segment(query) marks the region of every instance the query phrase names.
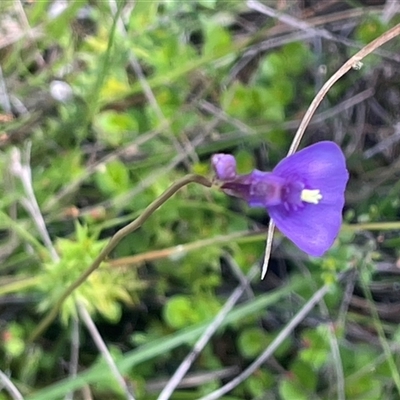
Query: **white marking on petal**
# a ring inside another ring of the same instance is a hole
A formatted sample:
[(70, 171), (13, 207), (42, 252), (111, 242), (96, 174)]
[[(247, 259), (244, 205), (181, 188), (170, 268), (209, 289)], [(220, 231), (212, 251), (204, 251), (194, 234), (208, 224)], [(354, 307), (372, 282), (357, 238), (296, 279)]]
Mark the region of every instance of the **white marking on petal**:
[(303, 189), (301, 193), (301, 200), (308, 203), (314, 204), (318, 204), (319, 202), (323, 197), (318, 189), (314, 190)]

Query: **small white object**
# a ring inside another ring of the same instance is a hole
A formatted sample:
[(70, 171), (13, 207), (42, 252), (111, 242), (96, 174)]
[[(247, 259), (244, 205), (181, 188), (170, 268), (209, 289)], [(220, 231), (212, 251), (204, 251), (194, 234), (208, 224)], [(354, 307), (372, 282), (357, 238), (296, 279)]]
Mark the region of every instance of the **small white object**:
[(322, 199), (322, 195), (320, 194), (320, 190), (313, 190), (303, 189), (301, 193), (301, 200), (308, 203), (314, 204), (318, 204), (321, 199)]
[(68, 5), (68, 1), (64, 0), (56, 0), (56, 1), (52, 3), (50, 7), (49, 6), (48, 14), (51, 19), (53, 19), (59, 16), (60, 15), (67, 9)]
[(359, 70), (363, 67), (363, 63), (360, 61), (356, 61), (352, 66), (353, 69), (355, 70)]
[(73, 92), (71, 86), (67, 83), (63, 81), (57, 80), (53, 80), (50, 84), (50, 93), (53, 98), (57, 101), (65, 103), (69, 101), (73, 96)]

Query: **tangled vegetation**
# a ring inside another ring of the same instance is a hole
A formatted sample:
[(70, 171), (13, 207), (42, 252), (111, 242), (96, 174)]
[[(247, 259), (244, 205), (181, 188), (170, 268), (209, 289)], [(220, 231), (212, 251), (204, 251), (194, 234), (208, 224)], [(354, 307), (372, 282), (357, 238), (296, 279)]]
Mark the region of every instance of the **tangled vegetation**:
[[(399, 313), (400, 123), (400, 7), (394, 0), (358, 1), (154, 0), (120, 1), (2, 0), (0, 8), (0, 246), (0, 400), (105, 399), (293, 399), (392, 400), (400, 397)], [(269, 219), (264, 208), (250, 208), (244, 201), (227, 196), (214, 185), (211, 158), (216, 153), (233, 154), (239, 177), (253, 170), (270, 171), (286, 156), (304, 114), (326, 81), (363, 47), (380, 37), (386, 38), (333, 85), (323, 98), (301, 141), (301, 147), (329, 139), (343, 150), (350, 175), (340, 234), (324, 257), (309, 257), (276, 230), (266, 279), (259, 280)]]

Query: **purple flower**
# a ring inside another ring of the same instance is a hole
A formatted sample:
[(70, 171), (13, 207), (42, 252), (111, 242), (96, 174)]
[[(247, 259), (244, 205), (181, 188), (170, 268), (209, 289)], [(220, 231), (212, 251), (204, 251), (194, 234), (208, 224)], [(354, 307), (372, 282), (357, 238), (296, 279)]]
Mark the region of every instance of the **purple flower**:
[(212, 157), (212, 164), (215, 171), (217, 182), (220, 188), (229, 195), (244, 199), (252, 207), (262, 207), (266, 209), (280, 231), (291, 240), (302, 250), (312, 256), (321, 256), (331, 247), (340, 230), (344, 203), (344, 192), (349, 176), (342, 151), (335, 143), (328, 141), (323, 141), (308, 147), (282, 160), (272, 172), (263, 172), (255, 169), (248, 175), (238, 175), (236, 171), (236, 161), (232, 155), (216, 154)]

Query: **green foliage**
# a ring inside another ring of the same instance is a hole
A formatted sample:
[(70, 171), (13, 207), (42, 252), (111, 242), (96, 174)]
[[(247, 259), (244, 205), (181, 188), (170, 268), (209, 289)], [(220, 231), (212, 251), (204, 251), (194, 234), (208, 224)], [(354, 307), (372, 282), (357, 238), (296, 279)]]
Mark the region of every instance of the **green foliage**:
[(329, 326), (320, 325), (317, 329), (304, 332), (302, 338), (305, 348), (300, 352), (299, 359), (308, 364), (315, 370), (320, 369), (327, 361), (330, 353), (327, 329), (329, 329)]
[(226, 112), (236, 117), (246, 120), (250, 120), (255, 118), (271, 122), (282, 122), (285, 118), (285, 107), (291, 104), (295, 97), (296, 92), (295, 79), (298, 76), (305, 73), (312, 60), (312, 55), (308, 48), (300, 43), (292, 43), (283, 47), (280, 51), (274, 52), (264, 57), (259, 66), (257, 71), (249, 85), (244, 85), (236, 81), (222, 96), (222, 104)]
[(130, 179), (129, 174), (127, 170), (123, 164), (119, 161), (115, 160), (99, 167), (96, 173), (95, 177), (96, 183), (100, 190), (104, 193), (108, 195), (112, 195), (119, 194), (126, 192), (130, 187)]
[(82, 158), (82, 152), (77, 149), (62, 151), (62, 155), (57, 162), (45, 166), (45, 168), (40, 169), (36, 172), (35, 177), (37, 179), (35, 187), (39, 201), (44, 202), (50, 200), (53, 193), (57, 192), (59, 190), (65, 185), (77, 178), (83, 173), (84, 169)]
[[(98, 135), (99, 140), (112, 147), (116, 147), (125, 143), (127, 139), (131, 140), (135, 135), (138, 129), (138, 123), (134, 116), (124, 113), (118, 113), (114, 111), (104, 111), (95, 116), (93, 123)], [(109, 92), (110, 88), (106, 91)]]
[(282, 122), (285, 116), (283, 106), (275, 96), (276, 94), (272, 88), (266, 88), (257, 86), (251, 87), (245, 86), (240, 83), (235, 83), (223, 95), (222, 100), (222, 104), (226, 112), (233, 116), (246, 120), (253, 119), (260, 116), (266, 120), (273, 122)]
[(259, 328), (253, 327), (254, 328), (249, 328), (242, 331), (238, 339), (238, 347), (240, 352), (247, 358), (252, 358), (256, 356), (265, 348), (268, 342), (267, 335), (264, 331)]
[(309, 393), (305, 392), (301, 386), (301, 385), (288, 379), (286, 379), (281, 382), (279, 386), (279, 392), (282, 399), (287, 400), (296, 399), (301, 400), (305, 400), (309, 399)]
[(211, 56), (209, 57), (217, 56), (222, 53), (225, 48), (229, 48), (232, 43), (230, 33), (219, 24), (214, 21), (210, 21), (204, 18), (203, 25), (204, 37), (204, 41), (203, 52), (204, 56)]
[[(216, 152), (235, 154), (241, 174), (256, 168), (270, 170), (286, 154), (298, 123), (319, 87), (356, 49), (326, 39), (301, 42), (281, 24), (249, 12), (245, 2), (217, 0), (140, 0), (133, 2), (115, 1), (117, 8), (123, 6), (118, 25), (109, 2), (66, 2), (66, 8), (56, 15), (51, 1), (2, 2), (0, 129), (0, 282), (0, 370), (7, 374), (26, 399), (58, 399), (83, 387), (92, 391), (92, 398), (120, 398), (122, 390), (93, 346), (89, 331), (80, 329), (78, 376), (67, 375), (71, 362), (71, 321), (78, 317), (76, 302), (85, 305), (124, 377), (134, 387), (137, 400), (157, 398), (154, 387), (171, 374), (207, 327), (251, 267), (259, 264), (264, 250), (265, 234), (248, 235), (267, 226), (265, 209), (253, 209), (215, 189), (192, 185), (183, 188), (159, 208), (138, 230), (124, 238), (107, 258), (63, 303), (57, 320), (33, 345), (28, 338), (67, 288), (87, 270), (115, 232), (139, 216), (148, 205), (183, 175), (193, 172), (211, 177), (210, 156)], [(315, 307), (294, 333), (290, 334), (267, 362), (225, 398), (336, 399), (338, 366), (342, 367), (346, 400), (397, 398), (396, 373), (372, 340), (376, 328), (370, 316), (361, 314), (352, 303), (351, 289), (360, 295), (359, 279), (369, 286), (379, 311), (389, 312), (396, 300), (397, 280), (381, 271), (393, 273), (399, 253), (399, 215), (398, 150), (394, 142), (373, 158), (365, 152), (388, 137), (396, 137), (398, 75), (396, 67), (397, 40), (385, 47), (385, 56), (368, 56), (361, 71), (351, 71), (332, 88), (317, 112), (321, 114), (308, 129), (303, 143), (325, 139), (337, 141), (345, 150), (351, 177), (346, 208), (346, 224), (331, 250), (323, 258), (308, 258), (276, 233), (270, 269), (265, 282), (253, 282), (192, 366), (190, 373), (199, 374), (200, 386), (174, 391), (173, 398), (199, 398), (219, 388), (229, 378), (217, 379), (216, 371), (248, 365), (266, 350), (298, 310), (324, 283), (331, 287), (324, 300), (329, 315)], [(367, 44), (396, 22), (396, 16), (387, 24), (375, 8), (372, 13), (348, 17), (356, 26), (353, 32), (343, 30), (351, 40)], [(26, 140), (32, 143), (29, 173), (39, 210), (32, 214), (33, 196), (10, 171), (11, 146), (25, 147)], [(54, 80), (63, 80), (72, 89), (72, 98), (59, 102), (49, 92)], [(399, 340), (398, 321), (385, 321), (383, 342), (393, 347)], [(376, 93), (359, 104), (355, 95), (366, 87), (374, 87)], [(50, 257), (50, 247), (42, 234), (45, 227), (58, 255)], [(341, 14), (336, 14), (333, 33), (338, 34)], [(333, 357), (332, 340), (336, 341), (341, 357)], [(343, 284), (338, 277), (352, 269)], [(362, 226), (375, 223), (375, 231)], [(326, 64), (327, 76), (319, 74)], [(277, 47), (274, 40), (287, 43)], [(8, 97), (12, 110), (6, 109)]]
[(287, 376), (282, 379), (279, 384), (279, 392), (283, 399), (287, 400), (296, 398), (301, 399), (308, 399), (313, 398), (313, 393), (315, 393), (317, 386), (317, 377), (314, 366), (310, 365), (306, 360), (302, 360), (301, 357), (295, 361), (294, 361)]
[(7, 332), (3, 333), (3, 337), (4, 349), (6, 357), (15, 358), (21, 356), (25, 350), (24, 331), (22, 326), (12, 321), (7, 328)]
[(304, 73), (311, 64), (314, 57), (309, 48), (301, 42), (293, 42), (284, 46), (278, 51), (273, 52), (266, 56), (261, 62), (257, 76), (258, 81), (272, 84), (273, 85), (277, 83), (275, 81), (278, 77), (282, 81), (281, 84), (290, 85), (290, 80), (286, 79), (288, 76), (292, 77), (296, 77)]
[(384, 33), (387, 29), (387, 24), (381, 21), (383, 20), (372, 14), (370, 14), (357, 28), (355, 38), (364, 43), (368, 43), (372, 41)]
[(211, 296), (206, 297), (202, 296), (193, 297), (178, 295), (170, 298), (166, 304), (163, 311), (164, 319), (168, 326), (175, 329), (181, 329), (185, 327), (200, 323), (208, 319), (217, 313), (219, 309), (219, 303)]
[(245, 384), (246, 388), (250, 394), (254, 398), (262, 398), (268, 393), (268, 389), (272, 388), (275, 383), (275, 379), (273, 375), (266, 370), (260, 369), (250, 377), (248, 379)]
[[(87, 227), (76, 224), (76, 235), (75, 240), (65, 239), (57, 239), (56, 248), (60, 256), (60, 260), (46, 263), (37, 288), (42, 293), (42, 300), (39, 306), (40, 311), (44, 311), (52, 307), (66, 287), (70, 286), (82, 273), (88, 269), (105, 245), (106, 241), (98, 240), (90, 234)], [(99, 312), (103, 317), (115, 322), (119, 320), (121, 312), (121, 301), (130, 304), (133, 300), (129, 292), (133, 289), (137, 289), (139, 285), (135, 281), (135, 274), (129, 273), (129, 279), (118, 271), (104, 264), (94, 272), (90, 276), (79, 288), (75, 290), (74, 294), (64, 302), (60, 316), (62, 321), (65, 325), (71, 318), (77, 316), (76, 302), (83, 304), (90, 313)]]

